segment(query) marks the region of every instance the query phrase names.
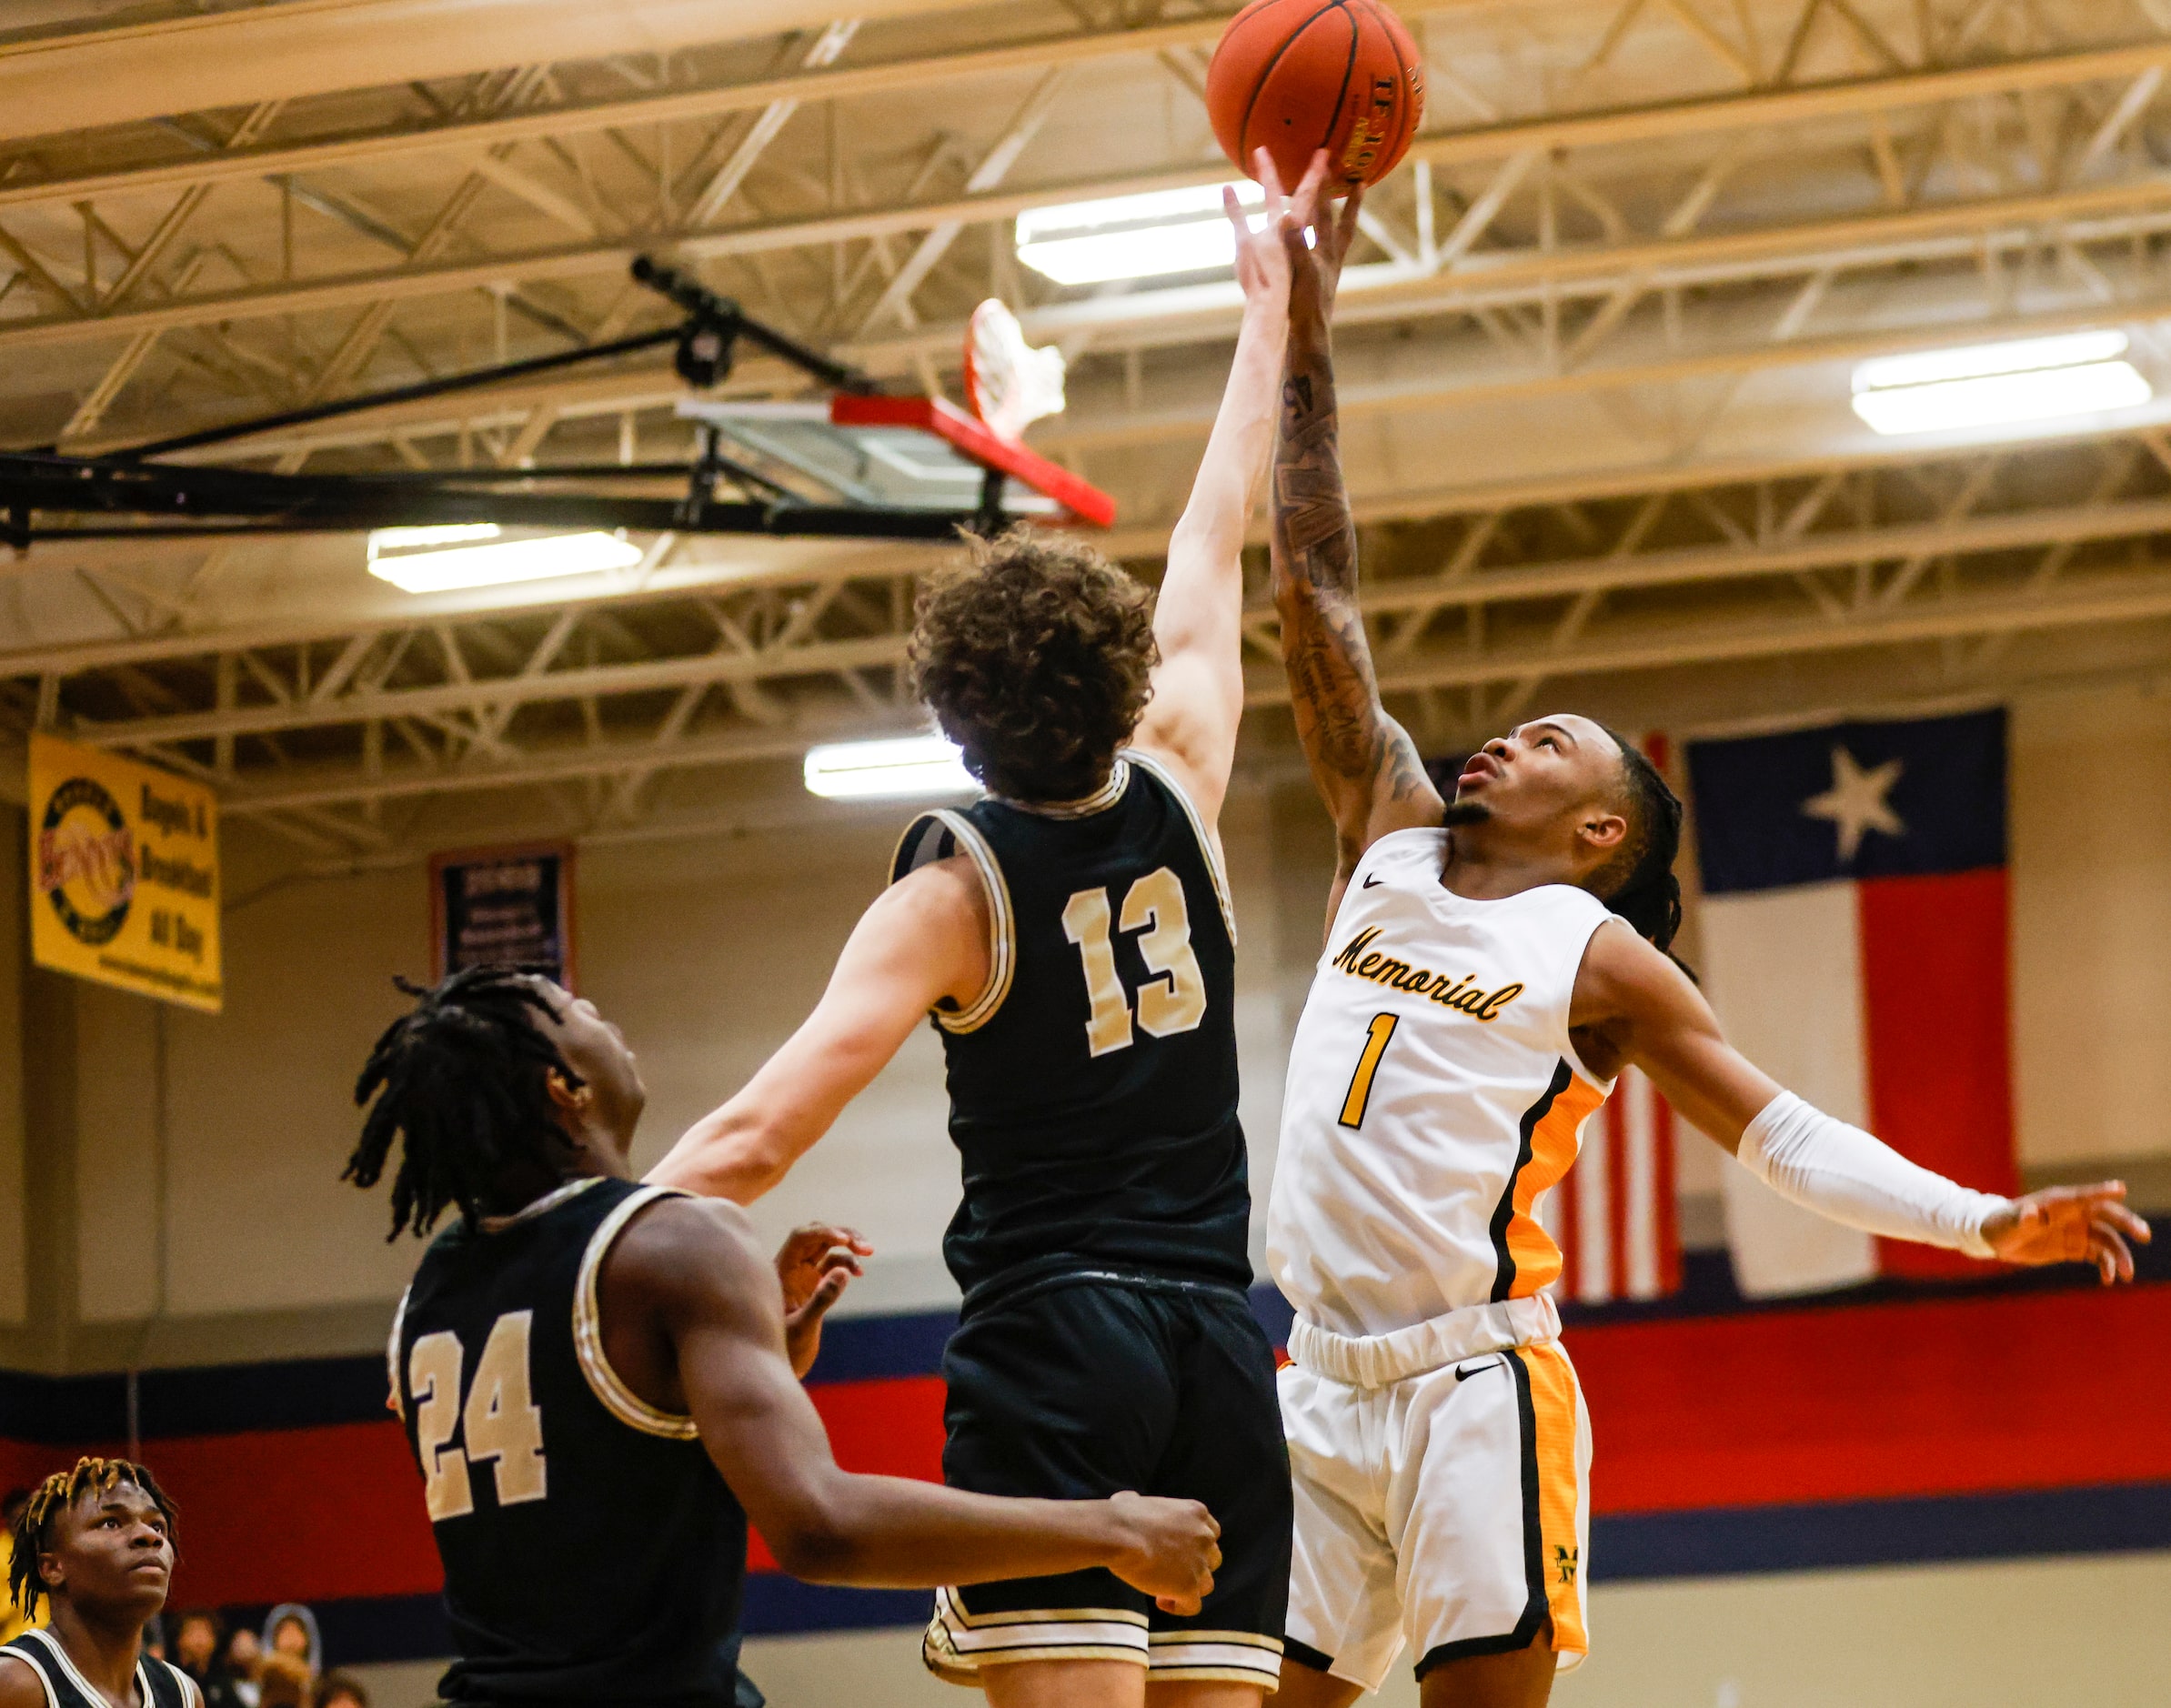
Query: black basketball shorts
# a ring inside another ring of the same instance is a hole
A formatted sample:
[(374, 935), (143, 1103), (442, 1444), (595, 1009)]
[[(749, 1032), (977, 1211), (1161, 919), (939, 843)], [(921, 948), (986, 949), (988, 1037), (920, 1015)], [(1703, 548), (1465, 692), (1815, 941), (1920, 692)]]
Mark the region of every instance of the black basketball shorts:
[(1223, 1563), (1199, 1615), (1176, 1618), (1105, 1570), (940, 1590), (922, 1649), (929, 1668), (954, 1683), (977, 1684), (980, 1667), (1025, 1660), (1118, 1659), (1147, 1665), (1154, 1680), (1223, 1680), (1276, 1687), (1288, 1592), (1293, 1507), (1271, 1345), (1235, 1288), (1096, 1271), (1052, 1277), (972, 1312), (950, 1341), (943, 1363), (948, 1392), (944, 1479), (953, 1487), (1004, 1496), (1098, 1499), (1122, 1491), (1202, 1501), (1220, 1523)]

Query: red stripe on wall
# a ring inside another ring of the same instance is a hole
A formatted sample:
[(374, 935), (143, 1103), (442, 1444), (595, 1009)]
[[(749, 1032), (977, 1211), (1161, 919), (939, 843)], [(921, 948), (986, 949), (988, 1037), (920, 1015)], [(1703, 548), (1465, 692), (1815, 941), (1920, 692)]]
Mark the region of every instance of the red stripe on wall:
[[(1593, 1505), (1601, 1515), (2171, 1481), (2171, 1362), (2149, 1351), (2171, 1343), (2171, 1286), (1775, 1311), (1579, 1328), (1565, 1339), (1587, 1392), (1595, 1437)], [(397, 1424), (387, 1422), (157, 1441), (146, 1448), (150, 1465), (182, 1506), (182, 1554), (176, 1604), (427, 1594), (441, 1582), (418, 1482)], [(944, 1384), (930, 1376), (821, 1385), (809, 1390), (846, 1469), (940, 1480)], [(74, 1452), (0, 1442), (0, 1468), (22, 1483), (74, 1461)], [(758, 1570), (775, 1566), (758, 1541), (751, 1555)]]
[(2147, 1350), (2171, 1344), (2171, 1286), (1768, 1313), (1580, 1329), (1564, 1339), (1584, 1381), (1594, 1435), (1593, 1507), (1605, 1513), (2037, 1489), (2171, 1479), (2171, 1361)]
[[(179, 1555), (171, 1604), (255, 1603), (428, 1593), (442, 1587), (441, 1571), (421, 1498), (421, 1484), (399, 1424), (389, 1421), (305, 1429), (164, 1439), (146, 1443), (142, 1456), (179, 1511)], [(10, 1486), (27, 1485), (75, 1462), (78, 1451), (5, 1442), (5, 1464)], [(112, 1456), (126, 1452), (120, 1442), (85, 1445), (79, 1452)]]
[[(939, 1376), (821, 1384), (809, 1388), (809, 1394), (828, 1430), (838, 1464), (850, 1472), (941, 1482), (941, 1452), (945, 1435), (943, 1415), (947, 1387)], [(774, 1555), (757, 1532), (749, 1537), (749, 1563), (755, 1571), (777, 1571)]]
[[(1871, 1130), (1912, 1160), (1978, 1190), (2004, 1193), (2017, 1191), (2009, 1057), (2008, 889), (2006, 871), (1997, 869), (1959, 874), (1863, 880), (1857, 887)], [(1940, 1249), (1881, 1240), (1881, 1267), (1889, 1275), (1928, 1276), (1980, 1273), (1986, 1266)]]

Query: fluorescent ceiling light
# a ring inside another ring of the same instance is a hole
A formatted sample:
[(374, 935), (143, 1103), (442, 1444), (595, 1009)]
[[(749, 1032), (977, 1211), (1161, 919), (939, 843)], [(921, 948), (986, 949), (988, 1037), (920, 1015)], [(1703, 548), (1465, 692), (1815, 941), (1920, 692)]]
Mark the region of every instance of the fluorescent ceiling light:
[[(369, 572), (409, 593), (431, 593), (621, 570), (642, 561), (642, 548), (613, 534), (599, 531), (502, 538), (498, 526), (486, 524), (376, 530), (369, 538)], [(490, 540), (486, 544), (446, 544), (475, 539)]]
[(481, 523), (477, 524), (402, 527), (374, 530), (370, 536), (371, 551), (397, 551), (453, 543), (498, 538), (501, 531), (497, 524)]
[[(1015, 234), (1018, 260), (1060, 285), (1078, 286), (1227, 268), (1234, 264), (1234, 238), (1222, 206), (1222, 185), (1215, 184), (1029, 210), (1016, 218)], [(1234, 185), (1240, 204), (1250, 213), (1263, 207), (1263, 189), (1248, 179)]]
[(825, 798), (856, 799), (945, 795), (975, 792), (980, 787), (966, 769), (959, 749), (939, 734), (823, 745), (811, 749), (806, 754), (804, 774), (807, 789)]
[(2030, 423), (2129, 408), (2150, 401), (2152, 390), (2147, 379), (2124, 357), (2129, 343), (2123, 330), (2097, 330), (1910, 354), (1863, 362), (1854, 370), (1852, 403), (1856, 415), (1879, 435), (1895, 436)]
[(2125, 331), (2105, 329), (1910, 354), (1864, 361), (1854, 372), (1854, 389), (1858, 392), (1890, 387), (2107, 362), (2124, 355), (2129, 345)]

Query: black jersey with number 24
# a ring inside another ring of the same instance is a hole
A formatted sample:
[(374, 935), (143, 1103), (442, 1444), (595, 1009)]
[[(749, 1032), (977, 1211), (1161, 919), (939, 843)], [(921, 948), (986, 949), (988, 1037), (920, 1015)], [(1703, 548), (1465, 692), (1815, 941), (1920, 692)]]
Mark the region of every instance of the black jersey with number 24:
[(970, 1007), (936, 1011), (947, 1058), (951, 1135), (962, 1156), (963, 1200), (945, 1238), (945, 1259), (962, 1289), (1005, 1290), (1042, 1272), (1101, 1264), (1248, 1286), (1249, 1188), (1239, 1108), (1234, 1021), (1234, 929), (1224, 879), (1207, 831), (1180, 785), (1149, 757), (1120, 756), (1106, 787), (1086, 801), (1028, 806), (989, 797), (960, 811), (927, 812), (908, 828), (893, 860), (892, 881), (931, 861), (964, 854), (977, 865), (992, 910), (990, 981)]
[(598, 1306), (598, 1274), (613, 1240), (664, 1191), (611, 1178), (570, 1182), (514, 1216), (447, 1230), (429, 1247), (397, 1317), (390, 1352), (393, 1393), (423, 1475), (457, 1656), (439, 1687), (450, 1703), (627, 1704), (728, 1708), (733, 1702), (747, 1537), (744, 1513), (702, 1446), (691, 1419), (659, 1412), (627, 1388), (605, 1358)]

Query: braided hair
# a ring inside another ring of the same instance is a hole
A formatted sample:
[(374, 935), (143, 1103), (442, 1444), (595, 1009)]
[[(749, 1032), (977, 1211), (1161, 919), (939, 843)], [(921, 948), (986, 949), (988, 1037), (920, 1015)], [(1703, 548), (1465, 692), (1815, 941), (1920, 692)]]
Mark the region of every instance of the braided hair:
[(1679, 849), (1684, 807), (1651, 759), (1632, 741), (1609, 728), (1622, 754), (1629, 830), (1621, 852), (1600, 877), (1615, 879), (1601, 897), (1608, 909), (1668, 956), (1684, 918), (1679, 881), (1673, 869)]
[(558, 1174), (575, 1150), (547, 1090), (547, 1075), (554, 1070), (570, 1090), (584, 1083), (537, 1019), (558, 1017), (531, 975), (499, 967), (459, 970), (429, 990), (396, 978), (397, 988), (418, 1000), (414, 1011), (391, 1025), (380, 1037), (357, 1081), (354, 1100), (368, 1109), (363, 1132), (342, 1177), (367, 1190), (377, 1184), (396, 1135), (405, 1140), (393, 1185), (391, 1241), (410, 1226), (418, 1238), (427, 1232), (448, 1204), (457, 1204), (470, 1231), (498, 1195), (507, 1172), (523, 1166)]
[(49, 1594), (38, 1568), (39, 1556), (52, 1549), (57, 1519), (85, 1496), (102, 1495), (123, 1484), (133, 1485), (149, 1498), (166, 1522), (169, 1542), (177, 1538), (177, 1509), (144, 1465), (126, 1460), (85, 1456), (69, 1471), (56, 1472), (45, 1478), (27, 1497), (11, 1522), (13, 1547), (9, 1589), (25, 1620), (35, 1619), (39, 1602)]

